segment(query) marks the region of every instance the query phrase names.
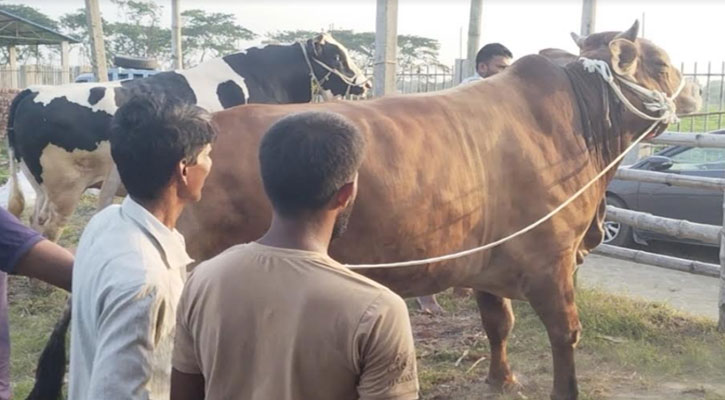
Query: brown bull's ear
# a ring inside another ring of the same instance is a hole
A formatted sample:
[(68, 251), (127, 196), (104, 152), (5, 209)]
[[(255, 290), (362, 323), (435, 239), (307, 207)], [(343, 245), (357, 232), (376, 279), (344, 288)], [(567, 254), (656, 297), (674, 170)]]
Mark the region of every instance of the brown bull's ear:
[(569, 33), (576, 44), (580, 49), (583, 49), (585, 41), (587, 37), (585, 36), (583, 37), (573, 32)]
[(611, 53), (611, 64), (615, 73), (624, 76), (633, 76), (637, 68), (639, 55), (637, 46), (633, 42), (626, 39), (614, 39), (609, 45)]
[(636, 20), (635, 21), (631, 27), (626, 31), (622, 32), (615, 37), (615, 39), (625, 39), (629, 40), (633, 42), (637, 39), (639, 28), (639, 22), (640, 21)]

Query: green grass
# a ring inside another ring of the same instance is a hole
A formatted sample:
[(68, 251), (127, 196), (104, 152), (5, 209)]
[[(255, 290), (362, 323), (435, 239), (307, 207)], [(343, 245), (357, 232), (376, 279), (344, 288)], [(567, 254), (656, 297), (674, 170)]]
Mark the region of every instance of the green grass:
[[(725, 128), (725, 114), (720, 115), (714, 115), (691, 117), (682, 117), (680, 123), (671, 125), (668, 130), (672, 131), (693, 132), (706, 132)], [(718, 104), (710, 104), (707, 111), (704, 110), (700, 112), (712, 112), (725, 111), (720, 109)]]
[[(661, 399), (677, 399), (684, 398), (725, 399), (725, 383), (722, 379), (725, 368), (725, 335), (717, 333), (713, 321), (683, 315), (664, 305), (634, 301), (592, 290), (580, 290), (576, 297), (584, 330), (577, 352), (577, 368), (580, 385), (581, 399), (606, 399), (616, 394), (623, 398), (657, 392)], [(459, 300), (443, 295), (440, 299), (443, 306), (451, 314), (444, 317), (426, 317), (445, 320), (444, 327), (455, 328), (453, 332), (440, 331), (435, 338), (427, 336), (417, 338), (417, 344), (421, 385), (426, 398), (443, 399), (480, 399), (487, 390), (483, 381), (487, 370), (488, 344), (481, 332), (474, 301), (470, 300)], [(523, 384), (521, 394), (517, 393), (496, 397), (500, 399), (518, 399), (523, 395), (530, 399), (548, 399), (552, 376), (550, 349), (543, 325), (527, 303), (515, 302), (514, 308), (517, 319), (508, 347), (512, 368)], [(487, 358), (470, 373), (465, 373), (480, 357)], [(413, 319), (418, 333), (421, 316), (414, 314)], [(467, 350), (467, 355), (457, 367), (455, 363)], [(683, 385), (681, 389), (669, 388), (669, 384)]]

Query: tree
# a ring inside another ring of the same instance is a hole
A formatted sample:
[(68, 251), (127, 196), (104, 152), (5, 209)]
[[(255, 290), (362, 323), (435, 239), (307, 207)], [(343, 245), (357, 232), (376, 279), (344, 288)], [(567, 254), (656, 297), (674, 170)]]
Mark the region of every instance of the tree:
[[(4, 11), (51, 29), (58, 30), (59, 25), (57, 21), (51, 18), (37, 9), (23, 4), (0, 4), (0, 10)], [(47, 52), (42, 53), (34, 46), (24, 45), (26, 46), (16, 46), (17, 50), (17, 62), (26, 62), (35, 56), (40, 61), (45, 61), (46, 56), (51, 55)], [(8, 63), (8, 50), (3, 46), (0, 50), (0, 62), (4, 63)], [(52, 52), (58, 53), (57, 48)]]
[[(449, 66), (442, 64), (438, 58), (440, 43), (435, 39), (411, 35), (398, 35), (398, 48), (397, 61), (400, 68), (406, 69), (418, 66), (435, 65), (444, 70), (449, 70)], [(361, 67), (372, 67), (375, 48), (375, 32), (355, 32), (351, 30), (329, 30), (331, 35), (348, 49), (354, 62)], [(302, 41), (316, 36), (319, 32), (304, 30), (297, 30), (293, 31), (284, 31), (267, 34), (271, 42), (287, 42)]]
[[(81, 50), (82, 55), (88, 60), (90, 59), (91, 49), (90, 36), (88, 32), (88, 25), (85, 8), (80, 8), (75, 12), (64, 14), (60, 19), (60, 26), (66, 34), (68, 34), (80, 40), (82, 45)], [(105, 37), (109, 37), (111, 33), (110, 25), (106, 20), (102, 18), (102, 27)], [(110, 42), (109, 40), (104, 41), (106, 53), (111, 54)], [(109, 67), (112, 60), (108, 57), (107, 59)]]
[(243, 40), (249, 40), (255, 38), (256, 34), (240, 25), (235, 24), (235, 14), (221, 13), (208, 13), (202, 10), (195, 9), (182, 12), (183, 23), (182, 29), (184, 65), (192, 65), (206, 60), (207, 56), (218, 57), (238, 51), (238, 41)]
[(170, 29), (161, 27), (160, 19), (162, 15), (163, 7), (152, 1), (118, 0), (111, 1), (119, 7), (126, 20), (109, 24), (110, 36), (110, 55), (124, 55), (153, 58), (168, 60), (171, 52), (171, 34)]

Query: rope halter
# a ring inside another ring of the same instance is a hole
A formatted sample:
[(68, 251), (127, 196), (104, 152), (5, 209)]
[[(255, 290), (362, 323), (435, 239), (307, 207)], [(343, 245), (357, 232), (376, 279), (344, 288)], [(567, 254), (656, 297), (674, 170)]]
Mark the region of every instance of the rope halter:
[[(343, 83), (347, 85), (345, 96), (349, 95), (350, 91), (352, 87), (362, 87), (372, 78), (365, 78), (361, 73), (357, 73), (351, 78), (343, 74), (339, 71), (331, 67), (314, 57), (310, 58), (305, 43), (299, 42), (303, 54), (308, 67), (311, 80), (312, 94), (314, 95), (319, 90), (327, 101), (328, 97), (324, 93), (324, 84), (329, 80), (330, 76), (334, 74), (341, 79)], [(322, 79), (318, 79), (314, 71), (312, 61), (328, 72), (325, 75)]]
[[(623, 77), (613, 74), (609, 66), (605, 61), (586, 58), (582, 56), (579, 60), (587, 72), (594, 73), (598, 73), (612, 89), (618, 98), (627, 108), (631, 112), (642, 119), (660, 122), (666, 124), (678, 123), (680, 121), (676, 113), (676, 106), (674, 100), (681, 93), (687, 81), (682, 77), (679, 85), (676, 91), (671, 96), (667, 96), (664, 92), (648, 89)], [(648, 111), (661, 114), (657, 117), (649, 115), (638, 109), (623, 95), (620, 85), (625, 85), (630, 89), (642, 100), (645, 107)]]

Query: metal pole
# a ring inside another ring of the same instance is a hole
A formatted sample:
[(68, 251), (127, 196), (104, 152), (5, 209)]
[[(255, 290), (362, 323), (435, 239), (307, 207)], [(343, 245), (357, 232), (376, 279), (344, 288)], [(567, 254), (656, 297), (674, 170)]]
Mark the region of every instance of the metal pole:
[(66, 41), (62, 41), (61, 44), (61, 83), (70, 83), (70, 77), (69, 54), (69, 43)]
[(720, 250), (719, 254), (720, 260), (720, 288), (718, 306), (719, 314), (718, 331), (725, 333), (725, 190), (723, 193), (723, 230), (720, 234)]
[(398, 4), (398, 0), (377, 0), (376, 25), (376, 34), (374, 62), (374, 76), (373, 95), (377, 97), (395, 92), (397, 39), (397, 26)]
[(581, 29), (580, 34), (583, 36), (587, 36), (591, 34), (595, 30), (596, 10), (596, 0), (583, 0), (583, 4), (581, 24)]
[(100, 10), (98, 0), (85, 0), (87, 19), (91, 42), (92, 61), (93, 71), (97, 81), (102, 82), (108, 81), (108, 76), (104, 40)]
[(471, 0), (470, 5), (470, 9), (467, 46), (467, 57), (468, 63), (466, 72), (466, 76), (472, 75), (476, 69), (475, 58), (480, 46), (481, 34), (482, 8), (482, 0)]
[(172, 0), (171, 14), (172, 18), (172, 42), (171, 46), (172, 50), (172, 61), (174, 69), (182, 69), (183, 65), (181, 32), (181, 20), (179, 0)]

